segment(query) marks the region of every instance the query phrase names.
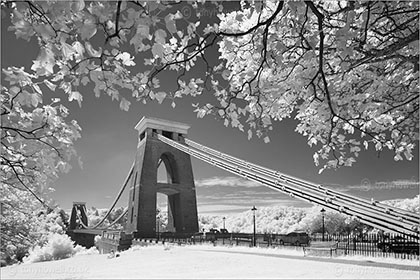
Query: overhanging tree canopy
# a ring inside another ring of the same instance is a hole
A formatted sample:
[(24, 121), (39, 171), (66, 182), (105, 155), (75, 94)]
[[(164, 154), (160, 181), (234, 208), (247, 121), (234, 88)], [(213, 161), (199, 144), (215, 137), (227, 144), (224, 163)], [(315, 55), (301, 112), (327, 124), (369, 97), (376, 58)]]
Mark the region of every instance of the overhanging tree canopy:
[[(417, 1), (339, 1), (290, 1), (244, 2), (228, 5), (237, 5), (234, 12), (223, 12), (224, 3), (114, 1), (86, 2), (82, 0), (70, 1), (3, 1), (1, 9), (11, 15), (11, 31), (26, 41), (36, 36), (41, 49), (30, 70), (14, 67), (3, 70), (2, 105), (2, 172), (23, 186), (43, 178), (42, 185), (60, 169), (65, 170), (67, 162), (73, 153), (72, 142), (79, 137), (80, 127), (74, 122), (66, 121), (67, 112), (59, 100), (42, 100), (44, 90), (61, 92), (70, 101), (83, 102), (83, 86), (93, 83), (95, 95), (106, 94), (119, 101), (121, 109), (127, 110), (134, 99), (145, 102), (152, 100), (176, 99), (188, 95), (213, 94), (217, 101), (211, 104), (196, 104), (195, 110), (199, 118), (211, 114), (224, 119), (225, 124), (247, 132), (249, 138), (255, 134), (269, 142), (267, 133), (272, 127), (272, 122), (293, 117), (299, 122), (295, 130), (308, 138), (308, 144), (318, 146), (313, 158), (317, 165), (322, 161), (322, 168), (351, 166), (361, 151), (372, 145), (378, 152), (385, 148), (395, 151), (395, 160), (412, 159), (412, 151), (418, 140), (419, 118), (419, 88), (418, 81), (419, 59), (419, 5)], [(168, 72), (175, 73), (176, 79), (173, 92), (160, 90), (160, 77)], [(218, 11), (218, 17), (200, 19), (200, 14), (210, 11)], [(214, 57), (215, 49), (220, 54), (219, 60)], [(204, 65), (205, 71), (194, 71)]]

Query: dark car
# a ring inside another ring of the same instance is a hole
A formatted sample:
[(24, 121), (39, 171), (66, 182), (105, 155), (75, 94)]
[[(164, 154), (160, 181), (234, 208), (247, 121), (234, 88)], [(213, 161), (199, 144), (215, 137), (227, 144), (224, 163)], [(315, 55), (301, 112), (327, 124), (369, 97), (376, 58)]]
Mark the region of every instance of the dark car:
[(209, 233), (213, 233), (216, 234), (220, 233), (218, 229), (212, 228), (209, 230)]
[(310, 239), (308, 234), (305, 232), (295, 231), (297, 232), (292, 232), (285, 235), (281, 235), (276, 238), (280, 244), (292, 244), (298, 246), (302, 245), (303, 244), (308, 244)]
[(419, 242), (411, 241), (413, 240), (408, 240), (403, 237), (399, 236), (391, 238), (385, 238), (380, 242), (377, 243), (377, 247), (384, 252), (403, 253), (407, 253), (412, 254), (419, 255)]

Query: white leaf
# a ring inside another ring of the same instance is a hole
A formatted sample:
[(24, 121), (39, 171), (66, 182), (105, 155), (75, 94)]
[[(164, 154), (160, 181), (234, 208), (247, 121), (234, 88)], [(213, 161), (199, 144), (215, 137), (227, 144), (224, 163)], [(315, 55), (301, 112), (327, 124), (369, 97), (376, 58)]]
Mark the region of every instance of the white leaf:
[(251, 130), (248, 130), (248, 139), (249, 141), (252, 137), (252, 133), (253, 134)]
[(85, 4), (84, 0), (76, 0), (72, 1), (72, 9), (78, 12), (83, 10), (85, 6)]
[(197, 111), (197, 117), (199, 118), (203, 118), (205, 116), (206, 112), (204, 109), (199, 109), (195, 110)]
[(318, 153), (314, 153), (313, 157), (315, 165), (318, 166), (319, 164), (319, 157)]
[(80, 29), (80, 33), (82, 41), (83, 40), (88, 40), (91, 38), (95, 35), (97, 31), (95, 23), (94, 23), (90, 20), (86, 20)]
[(41, 99), (40, 95), (36, 94), (29, 94), (29, 97), (31, 101), (32, 106), (37, 107), (39, 103), (43, 102), (42, 101), (42, 97)]
[(55, 91), (57, 85), (54, 84), (47, 80), (44, 80), (44, 84), (52, 91)]
[(120, 104), (120, 105), (121, 110), (128, 111), (129, 109), (130, 104), (132, 103), (124, 98), (122, 98)]
[(102, 50), (100, 47), (99, 51), (96, 51), (89, 42), (85, 42), (85, 46), (87, 51), (90, 56), (95, 57), (100, 57), (102, 52)]
[(405, 149), (404, 154), (407, 160), (411, 161), (413, 157), (412, 153), (410, 152), (412, 151), (406, 150)]
[(166, 93), (164, 92), (157, 92), (155, 95), (155, 97), (161, 105), (161, 103), (162, 103), (166, 96)]
[(72, 59), (72, 57), (75, 51), (74, 50), (71, 45), (68, 44), (64, 42), (62, 42), (62, 49), (63, 57), (67, 60)]
[(121, 60), (124, 65), (129, 66), (135, 66), (135, 62), (133, 61), (134, 57), (131, 57), (129, 53), (128, 52), (125, 52), (118, 54), (116, 57), (117, 60)]
[(32, 61), (34, 62), (31, 68), (31, 70), (35, 70), (38, 75), (49, 75), (53, 73), (54, 73), (53, 68), (55, 64), (55, 59), (54, 54), (51, 50), (46, 48), (42, 48), (36, 60)]
[(173, 37), (168, 41), (173, 45), (175, 45), (176, 44), (178, 40), (174, 37)]
[(40, 88), (37, 84), (33, 84), (33, 87), (37, 93), (42, 95), (42, 92)]
[(394, 157), (395, 162), (396, 161), (403, 160), (403, 159), (400, 154), (396, 154)]
[(226, 80), (228, 80), (231, 73), (229, 70), (224, 70), (222, 73), (222, 77)]
[(79, 93), (81, 92), (76, 91), (72, 91), (69, 96), (69, 101), (76, 100), (78, 102), (80, 107), (81, 107), (81, 103), (83, 99), (83, 96)]
[(71, 93), (72, 88), (71, 83), (67, 82), (64, 82), (64, 81), (60, 84), (60, 88), (62, 88), (66, 94), (70, 95)]
[(400, 134), (398, 130), (393, 130), (391, 136), (391, 137), (395, 139), (396, 138), (398, 138), (399, 134)]
[(85, 87), (89, 81), (89, 78), (86, 76), (85, 76), (81, 79), (81, 82)]
[(72, 45), (72, 49), (73, 48), (75, 52), (74, 56), (75, 54), (76, 61), (80, 61), (83, 57), (83, 55), (84, 51), (85, 51), (83, 46), (79, 41), (75, 41)]
[(365, 141), (363, 143), (364, 145), (364, 147), (367, 151), (368, 147), (368, 143), (369, 142)]
[(165, 18), (165, 22), (167, 30), (171, 33), (176, 33), (177, 31), (176, 24), (174, 20), (173, 19), (172, 20), (173, 16), (172, 14), (168, 14)]
[(165, 44), (166, 39), (167, 35), (165, 31), (162, 29), (158, 29), (157, 31), (156, 29), (155, 36), (155, 42), (161, 44)]
[(152, 53), (155, 58), (156, 56), (160, 58), (163, 58), (164, 56), (164, 47), (160, 44), (159, 43), (155, 43), (152, 48)]

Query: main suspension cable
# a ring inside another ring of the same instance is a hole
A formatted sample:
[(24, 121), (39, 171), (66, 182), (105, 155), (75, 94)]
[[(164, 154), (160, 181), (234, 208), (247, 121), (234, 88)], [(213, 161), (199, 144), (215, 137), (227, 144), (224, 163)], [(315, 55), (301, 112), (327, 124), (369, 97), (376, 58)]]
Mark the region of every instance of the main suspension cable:
[(134, 161), (127, 176), (121, 188), (113, 202), (105, 215), (96, 225), (92, 226), (88, 226), (81, 222), (82, 226), (87, 229), (96, 229), (105, 221), (112, 211), (120, 198), (125, 189), (126, 186), (131, 178), (132, 175), (134, 170), (135, 163)]
[[(325, 201), (325, 198), (313, 193), (313, 189), (309, 192), (295, 189), (294, 188), (281, 183), (277, 180), (273, 182), (268, 174), (256, 174), (256, 170), (250, 170), (242, 169), (237, 165), (227, 162), (225, 157), (219, 159), (212, 156), (205, 152), (201, 152), (195, 149), (169, 139), (161, 135), (157, 135), (158, 139), (176, 148), (202, 160), (211, 164), (219, 167), (230, 172), (263, 184), (273, 189), (295, 196), (308, 202), (316, 203), (323, 206), (358, 218), (365, 223), (384, 230), (397, 232), (399, 233), (412, 234), (414, 230), (405, 228), (401, 225), (401, 221), (397, 221), (391, 222), (386, 220), (386, 217), (376, 215), (372, 216), (372, 213), (362, 213), (351, 208), (353, 204), (348, 207), (344, 207), (331, 201)], [(240, 164), (250, 165), (251, 164), (243, 161)], [(348, 202), (344, 204), (347, 206)], [(377, 223), (381, 221), (383, 223)]]
[(275, 179), (280, 180), (284, 183), (292, 184), (309, 189), (313, 191), (327, 195), (330, 194), (334, 196), (328, 198), (333, 198), (353, 203), (356, 206), (364, 206), (368, 209), (383, 214), (392, 219), (402, 220), (406, 220), (410, 226), (417, 226), (419, 222), (420, 216), (414, 213), (401, 209), (383, 204), (376, 201), (370, 201), (354, 196), (338, 192), (310, 182), (288, 175), (248, 162), (220, 152), (200, 144), (188, 139), (185, 139), (185, 143), (192, 147), (196, 148), (202, 151), (213, 155), (224, 160), (240, 165), (245, 168), (252, 171), (258, 171)]

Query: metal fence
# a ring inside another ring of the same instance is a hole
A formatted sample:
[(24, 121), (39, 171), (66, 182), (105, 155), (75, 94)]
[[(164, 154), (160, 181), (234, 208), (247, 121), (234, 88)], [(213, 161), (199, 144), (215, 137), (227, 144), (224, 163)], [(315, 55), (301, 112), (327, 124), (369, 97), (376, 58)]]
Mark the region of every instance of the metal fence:
[[(316, 234), (309, 236), (309, 240), (308, 244), (299, 244), (279, 242), (279, 236), (268, 234), (256, 234), (256, 246), (261, 247), (297, 247), (310, 247), (310, 243), (323, 241), (328, 242), (332, 241), (337, 242), (337, 248), (334, 254), (335, 256), (344, 255), (358, 255), (376, 257), (407, 259), (419, 260), (419, 239), (414, 236), (391, 234), (350, 234), (346, 235), (332, 234), (325, 234), (324, 237), (320, 234)], [(173, 242), (183, 244), (202, 244), (206, 243), (215, 245), (242, 246), (253, 247), (253, 234), (241, 233), (231, 233), (229, 234), (216, 234), (192, 236), (164, 235), (159, 236), (158, 240), (165, 242)]]
[(350, 234), (346, 235), (338, 234), (325, 234), (323, 239), (322, 234), (315, 234), (311, 236), (311, 241), (333, 241), (337, 242), (337, 254), (344, 255), (359, 255), (377, 257), (390, 257), (402, 259), (419, 259), (419, 247), (420, 245), (418, 237), (398, 234)]

